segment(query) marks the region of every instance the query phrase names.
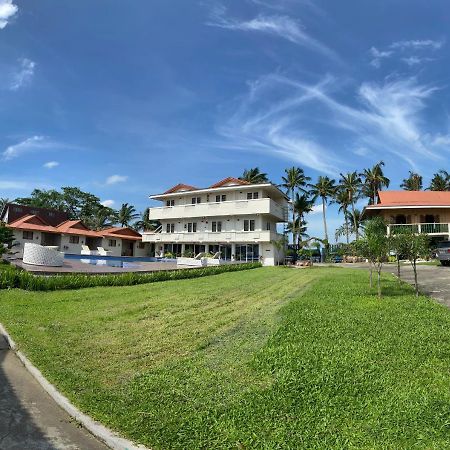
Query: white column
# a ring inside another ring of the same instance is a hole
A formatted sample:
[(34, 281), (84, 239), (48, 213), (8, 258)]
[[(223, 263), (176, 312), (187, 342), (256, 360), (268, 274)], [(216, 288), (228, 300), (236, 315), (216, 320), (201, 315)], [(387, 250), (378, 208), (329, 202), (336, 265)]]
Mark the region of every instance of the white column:
[(236, 245), (237, 244), (233, 243), (231, 245), (231, 255), (232, 253), (231, 258), (233, 262), (236, 258)]
[(207, 242), (205, 245), (205, 253), (209, 253), (209, 245)]

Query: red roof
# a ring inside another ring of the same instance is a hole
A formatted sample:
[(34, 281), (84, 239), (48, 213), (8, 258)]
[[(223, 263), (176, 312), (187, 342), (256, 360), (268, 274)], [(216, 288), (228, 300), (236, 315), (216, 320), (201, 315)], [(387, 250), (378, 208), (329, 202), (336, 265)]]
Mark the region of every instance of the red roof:
[(164, 192), (164, 194), (168, 194), (177, 192), (182, 191), (190, 191), (197, 190), (199, 189), (195, 187), (190, 185), (179, 183), (168, 190)]
[(106, 229), (99, 231), (100, 234), (105, 237), (118, 238), (128, 240), (141, 240), (142, 236), (141, 234), (131, 228), (127, 227), (111, 227)]
[(95, 237), (101, 237), (101, 234), (95, 231), (91, 230), (84, 225), (81, 220), (68, 220), (64, 222), (55, 227), (56, 232), (67, 234), (86, 236)]
[(375, 205), (370, 205), (365, 208), (370, 209), (378, 209), (381, 207), (418, 207), (422, 206), (426, 207), (439, 206), (446, 206), (450, 207), (450, 191), (378, 191), (379, 203)]
[(228, 185), (245, 185), (252, 184), (248, 182), (234, 177), (228, 177), (210, 186), (210, 188), (216, 188)]
[(26, 215), (10, 223), (9, 226), (13, 228), (27, 230), (36, 231), (51, 232), (55, 232), (55, 228), (49, 225), (41, 218), (35, 215)]

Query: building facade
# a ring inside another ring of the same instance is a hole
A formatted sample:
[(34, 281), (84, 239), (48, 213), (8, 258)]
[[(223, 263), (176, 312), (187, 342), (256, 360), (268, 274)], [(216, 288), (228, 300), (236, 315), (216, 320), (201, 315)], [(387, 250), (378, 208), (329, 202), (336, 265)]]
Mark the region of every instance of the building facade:
[(388, 234), (395, 233), (395, 231), (407, 228), (417, 233), (426, 233), (435, 241), (448, 240), (450, 236), (450, 192), (442, 191), (380, 191), (378, 194), (378, 204), (367, 206), (364, 211), (364, 217), (368, 217), (380, 216), (384, 218), (387, 224), (387, 230)]
[(79, 220), (69, 220), (67, 214), (60, 211), (13, 204), (7, 204), (1, 213), (0, 220), (14, 230), (14, 251), (21, 257), (25, 243), (33, 243), (45, 246), (57, 247), (59, 251), (69, 254), (81, 254), (82, 246), (87, 246), (91, 250), (97, 250), (98, 247), (102, 247), (107, 251), (111, 252), (111, 256), (149, 256), (153, 251), (151, 244), (143, 243), (141, 234), (129, 227), (112, 227), (101, 230), (91, 230)]
[(198, 188), (184, 184), (179, 184), (161, 194), (150, 196), (151, 199), (162, 202), (162, 206), (150, 208), (149, 216), (151, 220), (159, 221), (162, 225), (154, 232), (143, 232), (143, 242), (155, 244), (155, 256), (163, 256), (169, 253), (178, 256), (194, 256), (200, 253), (207, 252), (214, 254), (220, 252), (221, 258), (228, 260), (245, 261), (262, 261), (264, 265), (273, 265), (284, 257), (283, 250), (278, 250), (274, 242), (279, 241), (283, 236), (277, 232), (277, 225), (287, 221), (288, 197), (271, 183), (253, 184), (235, 178), (229, 177), (207, 188)]

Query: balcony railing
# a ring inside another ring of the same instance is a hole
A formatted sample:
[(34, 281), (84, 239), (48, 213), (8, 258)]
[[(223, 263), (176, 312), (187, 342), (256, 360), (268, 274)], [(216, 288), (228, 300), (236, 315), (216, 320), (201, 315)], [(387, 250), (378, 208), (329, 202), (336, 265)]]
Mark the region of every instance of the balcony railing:
[(187, 232), (177, 233), (143, 233), (143, 242), (177, 243), (203, 243), (223, 243), (232, 242), (236, 243), (261, 242), (268, 242), (278, 240), (283, 236), (274, 231), (258, 231), (238, 232), (234, 231), (230, 232), (225, 231), (223, 232), (201, 232), (191, 233)]
[(417, 223), (415, 224), (388, 224), (388, 234), (394, 234), (397, 232), (408, 231), (416, 233), (433, 234), (449, 234), (449, 223)]

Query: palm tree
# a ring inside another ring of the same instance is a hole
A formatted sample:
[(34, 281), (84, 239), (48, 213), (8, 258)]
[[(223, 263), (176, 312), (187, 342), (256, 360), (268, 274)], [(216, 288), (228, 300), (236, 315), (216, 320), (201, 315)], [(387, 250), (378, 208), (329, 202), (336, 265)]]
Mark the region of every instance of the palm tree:
[(118, 212), (117, 220), (119, 224), (123, 227), (127, 227), (134, 220), (138, 218), (140, 214), (136, 213), (136, 209), (131, 205), (127, 203), (123, 203), (120, 208)]
[[(349, 243), (349, 232), (348, 219), (349, 215), (348, 212), (348, 208), (350, 204), (348, 195), (347, 191), (342, 188), (342, 186), (338, 186), (335, 194), (333, 202), (339, 205), (339, 213), (343, 213), (345, 222), (344, 227), (345, 228), (341, 227), (345, 232), (347, 245)], [(336, 236), (336, 241), (338, 238)]]
[(157, 229), (160, 225), (160, 222), (155, 220), (151, 220), (149, 217), (149, 209), (151, 208), (146, 208), (139, 219), (133, 224), (133, 228), (138, 231), (153, 231)]
[(389, 188), (390, 181), (384, 174), (382, 168), (385, 165), (383, 161), (379, 161), (378, 163), (374, 165), (371, 169), (366, 169), (359, 175), (364, 178), (363, 190), (363, 194), (369, 198), (369, 204), (377, 204), (377, 193), (384, 187)]
[[(312, 211), (314, 204), (314, 199), (312, 199), (306, 194), (299, 195), (297, 192), (295, 198), (293, 205), (293, 211), (298, 213), (297, 219), (292, 222), (293, 226), (294, 244), (295, 242), (295, 238), (297, 235), (299, 243), (302, 233), (302, 229), (306, 224), (304, 219), (304, 215)], [(307, 229), (305, 227), (303, 231)]]
[(443, 170), (439, 170), (439, 172), (435, 173), (428, 188), (428, 190), (435, 191), (449, 191), (450, 189), (450, 175), (447, 171)]
[(116, 211), (108, 207), (100, 206), (94, 213), (91, 217), (87, 218), (87, 217), (83, 219), (83, 222), (89, 227), (95, 230), (101, 230), (105, 228), (108, 228), (112, 226), (117, 222)]
[(335, 180), (331, 179), (327, 176), (319, 176), (318, 180), (316, 184), (308, 184), (311, 188), (310, 193), (315, 197), (321, 197), (322, 201), (322, 207), (324, 230), (324, 234), (325, 240), (328, 244), (328, 234), (326, 218), (326, 206), (329, 199), (334, 197), (336, 190)]
[[(312, 179), (304, 174), (304, 169), (297, 167), (292, 167), (285, 170), (285, 176), (282, 176), (282, 187), (286, 189), (288, 197), (290, 197), (292, 206), (292, 222), (295, 226), (296, 221), (295, 216), (295, 209), (293, 206), (293, 204), (297, 190), (301, 192), (306, 193), (307, 191), (306, 187), (308, 182)], [(295, 244), (295, 229), (291, 231), (293, 231), (293, 241)]]
[(243, 175), (238, 179), (246, 181), (252, 184), (268, 183), (269, 181), (266, 173), (261, 173), (259, 168), (255, 167), (247, 170), (246, 168), (243, 173)]
[(410, 191), (417, 191), (422, 190), (423, 184), (423, 179), (421, 175), (412, 171), (409, 171), (409, 177), (403, 180), (402, 184), (400, 186), (402, 189)]
[(356, 239), (360, 238), (359, 237), (358, 229), (356, 221), (355, 212), (355, 202), (358, 198), (360, 194), (361, 180), (360, 176), (355, 171), (344, 174), (340, 174), (341, 177), (340, 182), (342, 189), (346, 191), (348, 198), (350, 206), (351, 204), (352, 211), (354, 228), (356, 233)]

